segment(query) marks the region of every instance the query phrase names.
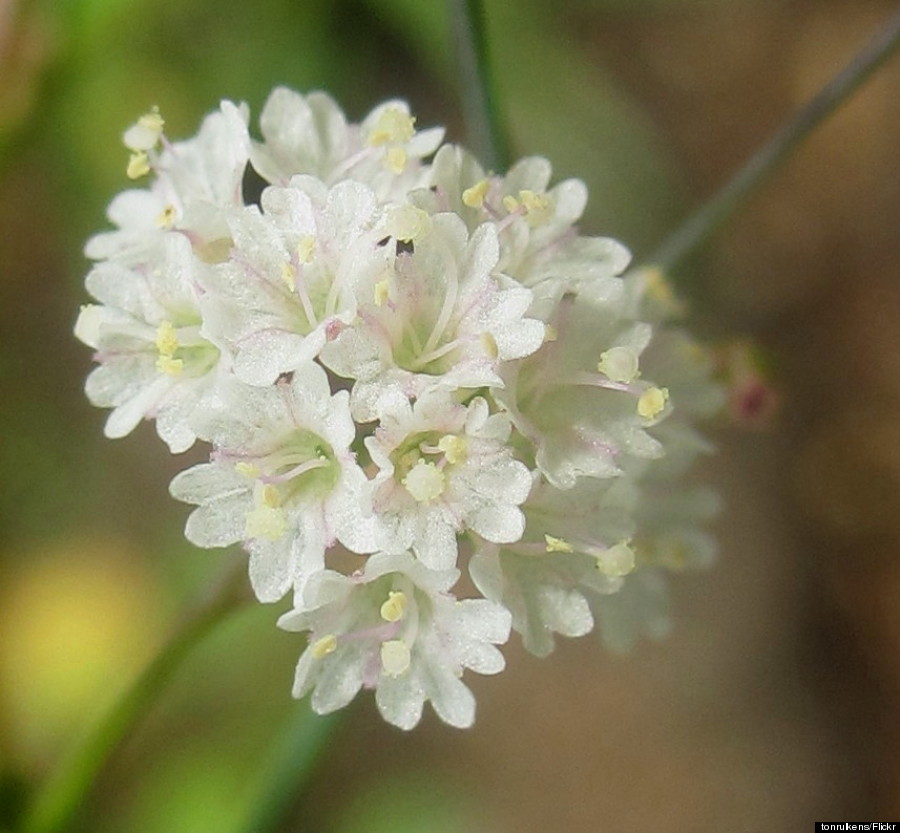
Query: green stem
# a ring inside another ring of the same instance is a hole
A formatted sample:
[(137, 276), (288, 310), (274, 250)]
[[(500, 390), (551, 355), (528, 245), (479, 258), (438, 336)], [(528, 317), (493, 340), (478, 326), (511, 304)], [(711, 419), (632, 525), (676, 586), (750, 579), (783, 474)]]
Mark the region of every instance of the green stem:
[(322, 752), (340, 721), (340, 715), (319, 716), (312, 712), (307, 701), (303, 701), (290, 716), (271, 754), (261, 767), (252, 792), (256, 797), (244, 823), (235, 829), (235, 833), (273, 833), (280, 829), (288, 812), (298, 799), (314, 773)]
[(830, 115), (884, 63), (900, 43), (900, 13), (896, 13), (864, 49), (806, 105), (794, 118), (779, 131), (744, 165), (727, 185), (692, 215), (670, 236), (661, 245), (653, 255), (645, 260), (645, 265), (660, 268), (664, 273), (669, 273), (723, 225), (726, 221), (767, 178), (814, 129)]
[(462, 86), (462, 107), (470, 146), (488, 169), (500, 172), (505, 171), (509, 163), (508, 146), (499, 115), (489, 57), (484, 0), (450, 0), (457, 60)]
[(133, 728), (155, 703), (158, 696), (192, 648), (232, 611), (236, 609), (244, 597), (243, 590), (245, 585), (243, 561), (231, 567), (209, 594), (187, 615), (165, 646), (105, 718), (49, 779), (26, 815), (21, 833), (60, 833), (72, 829), (77, 822), (87, 796), (107, 762)]

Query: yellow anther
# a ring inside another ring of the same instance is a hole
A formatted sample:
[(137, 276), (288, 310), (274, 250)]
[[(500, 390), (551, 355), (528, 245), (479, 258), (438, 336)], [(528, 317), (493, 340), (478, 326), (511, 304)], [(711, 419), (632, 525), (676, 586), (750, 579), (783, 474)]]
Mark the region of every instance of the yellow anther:
[(558, 331), (552, 325), (546, 324), (545, 327), (544, 343), (553, 342), (558, 339)]
[(508, 195), (503, 198), (502, 203), (505, 209), (511, 214), (517, 212), (521, 207), (519, 202), (513, 195)]
[(639, 361), (638, 356), (634, 351), (624, 347), (613, 347), (602, 353), (597, 367), (598, 371), (604, 374), (612, 381), (616, 382), (631, 383), (639, 374)]
[(260, 491), (258, 500), (260, 504), (272, 508), (277, 508), (281, 506), (282, 502), (282, 496), (277, 486), (270, 483), (264, 485)]
[(445, 474), (433, 464), (420, 459), (416, 464), (401, 481), (404, 487), (416, 501), (423, 503), (434, 500), (442, 494), (445, 484)]
[(438, 448), (442, 451), (447, 462), (452, 465), (457, 464), (464, 461), (466, 457), (467, 445), (465, 438), (455, 435), (449, 434), (442, 437), (438, 443)]
[(381, 618), (389, 622), (396, 622), (404, 617), (408, 604), (408, 600), (406, 594), (401, 591), (389, 591), (388, 598), (381, 606), (380, 611)]
[(235, 464), (235, 470), (240, 474), (249, 478), (255, 478), (259, 476), (260, 470), (255, 464), (244, 461), (240, 461)]
[(333, 634), (329, 634), (317, 640), (312, 646), (311, 649), (312, 654), (315, 659), (322, 659), (336, 650), (337, 646), (337, 637)]
[(160, 114), (158, 108), (154, 107), (151, 111), (140, 117), (137, 122), (126, 130), (123, 136), (123, 142), (128, 149), (136, 152), (147, 151), (156, 146), (160, 139), (165, 123)]
[(486, 332), (481, 334), (480, 339), (485, 352), (488, 357), (495, 360), (499, 354), (499, 348), (492, 334)]
[(316, 238), (312, 235), (306, 235), (299, 240), (297, 247), (297, 255), (299, 263), (308, 263), (312, 258), (316, 243)]
[(490, 184), (487, 179), (484, 179), (463, 191), (462, 196), (462, 201), (465, 206), (472, 208), (478, 208), (482, 207), (486, 196), (489, 190)]
[(396, 240), (404, 242), (414, 242), (424, 237), (432, 230), (432, 221), (428, 213), (411, 205), (402, 205), (392, 210), (388, 218), (387, 230)]
[(667, 388), (650, 387), (640, 395), (637, 407), (637, 411), (640, 416), (645, 419), (655, 419), (665, 408), (669, 398), (669, 393)]
[(139, 118), (137, 123), (140, 127), (160, 134), (164, 130), (165, 121), (161, 115), (158, 106), (153, 106), (150, 111)]
[(155, 341), (155, 345), (160, 355), (171, 358), (178, 349), (178, 340), (177, 331), (171, 321), (165, 320), (158, 325)]
[(404, 640), (390, 640), (382, 643), (380, 652), (382, 665), (385, 673), (392, 677), (398, 677), (407, 671), (411, 663), (411, 655), (409, 649)]
[(265, 538), (271, 540), (277, 540), (283, 536), (287, 530), (287, 519), (284, 510), (266, 505), (260, 505), (247, 513), (245, 517), (245, 534), (250, 538)]
[(405, 170), (408, 160), (408, 156), (405, 150), (399, 146), (393, 146), (387, 150), (384, 160), (385, 167), (392, 173), (399, 176)]
[(389, 300), (390, 284), (389, 278), (385, 278), (382, 280), (377, 282), (374, 287), (374, 303), (379, 307), (384, 305)]
[(570, 553), (574, 551), (573, 546), (564, 539), (545, 534), (544, 538), (547, 552), (557, 552)]
[(151, 169), (150, 168), (147, 153), (144, 151), (137, 151), (130, 155), (128, 164), (126, 170), (126, 175), (131, 179), (137, 179), (149, 173)]
[(620, 542), (596, 556), (596, 568), (602, 573), (610, 577), (622, 577), (634, 571), (636, 561), (634, 552), (627, 542)]
[(546, 194), (540, 194), (530, 190), (521, 190), (519, 193), (519, 200), (524, 208), (526, 217), (529, 225), (536, 226), (540, 225), (552, 219), (554, 207), (552, 198)]
[(183, 370), (183, 360), (173, 358), (167, 355), (158, 355), (156, 362), (156, 366), (157, 370), (167, 375), (173, 376), (177, 376), (181, 374)]
[(415, 118), (398, 107), (387, 107), (380, 115), (368, 138), (368, 144), (373, 147), (390, 143), (403, 143), (412, 138), (414, 131)]
[(171, 229), (174, 225), (177, 211), (175, 206), (169, 203), (158, 216), (155, 221), (156, 226), (163, 229)]
[(296, 287), (296, 273), (292, 265), (288, 263), (283, 263), (281, 267), (281, 276), (282, 280), (288, 289), (290, 291), (294, 291)]

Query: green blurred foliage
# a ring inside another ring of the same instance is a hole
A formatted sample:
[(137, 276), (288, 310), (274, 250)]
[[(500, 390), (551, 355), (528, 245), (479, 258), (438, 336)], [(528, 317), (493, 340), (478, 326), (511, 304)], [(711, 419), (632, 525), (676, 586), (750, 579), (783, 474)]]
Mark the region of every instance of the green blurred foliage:
[[(11, 27), (0, 47), (0, 196), (0, 322), (4, 335), (0, 361), (0, 469), (10, 474), (0, 480), (0, 566), (9, 575), (24, 575), (28, 558), (53, 548), (45, 581), (60, 593), (80, 593), (66, 562), (120, 539), (130, 543), (106, 557), (143, 603), (112, 615), (109, 598), (70, 615), (92, 617), (127, 640), (138, 629), (149, 629), (156, 645), (168, 630), (175, 609), (215, 574), (221, 554), (194, 552), (179, 536), (186, 511), (167, 498), (166, 483), (189, 458), (171, 459), (148, 426), (113, 444), (101, 438), (104, 415), (88, 407), (81, 392), (90, 352), (70, 336), (88, 266), (80, 253), (85, 236), (104, 227), (103, 207), (116, 192), (127, 187), (121, 132), (152, 104), (160, 105), (172, 137), (190, 135), (221, 98), (247, 101), (255, 118), (274, 84), (330, 91), (355, 119), (390, 94), (409, 98), (422, 124), (446, 123), (450, 140), (463, 141), (457, 78), (446, 3), (407, 0), (11, 0)], [(289, 695), (292, 667), (303, 646), (275, 629), (276, 609), (260, 606), (220, 630), (184, 669), (154, 714), (132, 741), (89, 809), (89, 830), (133, 833), (230, 831), (253, 805), (261, 787), (252, 777), (269, 757), (294, 707)], [(678, 178), (658, 137), (594, 56), (573, 40), (555, 2), (488, 0), (489, 33), (497, 83), (515, 154), (544, 154), (553, 161), (558, 177), (579, 176), (592, 188), (586, 230), (620, 237), (641, 250), (658, 241), (678, 209)], [(59, 732), (35, 742), (35, 726), (49, 714), (0, 713), (0, 829), (16, 814), (26, 785), (39, 781), (56, 756), (98, 713), (96, 685), (66, 701)], [(457, 791), (420, 789), (422, 776), (399, 769), (350, 801), (336, 829), (342, 833), (420, 830), (423, 813), (436, 833), (466, 830)], [(3, 622), (12, 633), (31, 620), (53, 621), (53, 592)], [(120, 689), (136, 671), (112, 650), (93, 664)], [(23, 685), (23, 669), (8, 662), (0, 671), (6, 686)], [(590, 11), (624, 3), (578, 0), (566, 8)], [(5, 579), (0, 588), (15, 595), (21, 586)], [(302, 831), (302, 806), (289, 829)]]

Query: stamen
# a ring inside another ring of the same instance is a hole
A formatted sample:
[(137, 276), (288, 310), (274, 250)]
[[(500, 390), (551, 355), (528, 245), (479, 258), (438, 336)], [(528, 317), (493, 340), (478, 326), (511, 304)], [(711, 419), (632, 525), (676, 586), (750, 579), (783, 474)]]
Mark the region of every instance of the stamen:
[(308, 263), (312, 258), (316, 243), (316, 238), (312, 235), (306, 235), (300, 239), (297, 245), (297, 257), (299, 263)]
[(176, 215), (176, 207), (169, 203), (158, 216), (155, 221), (156, 226), (163, 229), (171, 229), (173, 228)]
[(634, 552), (627, 542), (620, 542), (596, 555), (596, 564), (598, 571), (610, 577), (622, 577), (634, 571), (636, 561)]
[(167, 375), (174, 376), (180, 375), (183, 370), (184, 363), (182, 359), (177, 359), (164, 355), (159, 355), (156, 361), (156, 369)]
[(434, 500), (442, 494), (445, 484), (445, 477), (442, 471), (434, 464), (420, 459), (402, 480), (402, 484), (417, 502), (424, 503)]
[(547, 194), (539, 194), (530, 190), (521, 190), (519, 193), (519, 199), (525, 212), (525, 216), (528, 223), (532, 227), (541, 225), (552, 219), (554, 211), (553, 199)]
[(406, 594), (401, 591), (390, 591), (388, 595), (388, 599), (381, 605), (380, 614), (383, 619), (388, 622), (396, 622), (404, 617), (408, 604), (408, 600)]
[(547, 552), (555, 552), (570, 553), (574, 552), (572, 545), (564, 539), (545, 534), (544, 538)]
[(159, 353), (165, 356), (172, 357), (178, 348), (179, 345), (177, 331), (171, 321), (163, 320), (158, 326), (155, 342), (156, 347)]
[(373, 147), (389, 143), (403, 143), (409, 141), (414, 133), (414, 126), (416, 119), (397, 107), (387, 107), (380, 115), (367, 140), (368, 144)]
[(304, 474), (310, 471), (326, 467), (330, 464), (328, 459), (324, 455), (320, 457), (306, 461), (283, 473), (278, 475), (268, 475), (261, 478), (266, 484), (283, 484)]
[(640, 396), (638, 401), (637, 410), (638, 414), (643, 418), (649, 420), (655, 419), (665, 408), (669, 398), (669, 393), (667, 388), (651, 387), (644, 391)]
[(444, 453), (445, 458), (449, 464), (453, 465), (462, 462), (466, 459), (467, 445), (465, 438), (455, 435), (449, 434), (442, 437), (438, 443), (438, 449)]
[(290, 292), (293, 292), (296, 288), (296, 280), (297, 276), (293, 266), (287, 262), (281, 265), (281, 276), (284, 283)]
[(133, 180), (138, 179), (148, 174), (151, 170), (146, 151), (138, 151), (131, 154), (126, 169), (126, 174), (128, 178)]
[(265, 505), (261, 505), (248, 512), (245, 517), (245, 533), (248, 538), (265, 538), (269, 540), (277, 540), (283, 536), (287, 530), (287, 518), (283, 509)]
[(255, 464), (244, 461), (240, 461), (235, 464), (235, 470), (240, 474), (249, 478), (255, 478), (259, 476), (260, 470)]
[(388, 218), (387, 230), (396, 240), (406, 242), (418, 241), (427, 235), (432, 230), (432, 221), (428, 213), (411, 205), (402, 205), (392, 210)]
[(311, 649), (312, 654), (315, 659), (322, 659), (336, 650), (337, 646), (337, 637), (333, 634), (328, 634), (314, 642)]
[(386, 674), (392, 677), (399, 677), (409, 669), (411, 662), (411, 656), (409, 648), (404, 641), (399, 640), (390, 640), (382, 643), (380, 651), (382, 666)]
[(374, 297), (374, 302), (376, 306), (382, 306), (389, 300), (390, 282), (388, 276), (383, 279), (375, 284), (373, 293)]
[(606, 375), (611, 380), (616, 382), (631, 383), (639, 374), (639, 360), (637, 354), (628, 348), (617, 346), (603, 352), (597, 367), (598, 371)]
[(392, 173), (399, 176), (405, 169), (408, 159), (407, 152), (401, 147), (395, 146), (388, 149), (385, 155), (384, 162), (384, 166)]
[(487, 179), (482, 179), (481, 181), (463, 191), (462, 196), (462, 201), (465, 206), (472, 208), (482, 208), (485, 198), (489, 190), (490, 184)]

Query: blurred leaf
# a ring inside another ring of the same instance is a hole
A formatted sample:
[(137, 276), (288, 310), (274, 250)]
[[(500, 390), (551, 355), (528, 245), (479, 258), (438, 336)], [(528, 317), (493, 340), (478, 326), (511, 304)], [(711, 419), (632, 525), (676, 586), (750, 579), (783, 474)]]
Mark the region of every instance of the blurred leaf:
[[(656, 243), (678, 215), (677, 176), (662, 143), (640, 109), (620, 91), (583, 48), (578, 48), (555, 14), (556, 7), (536, 0), (521, 0), (515, 4), (502, 0), (487, 0), (489, 42), (497, 88), (499, 117), (506, 116), (514, 150), (521, 154), (541, 154), (552, 160), (556, 180), (573, 176), (584, 179), (592, 195), (584, 221), (587, 230), (619, 237), (636, 251)], [(446, 3), (420, 3), (415, 0), (369, 0), (407, 40), (412, 50), (441, 77), (446, 88), (459, 92), (448, 29)]]
[(455, 790), (451, 784), (416, 773), (398, 777), (381, 777), (366, 791), (352, 799), (334, 829), (336, 833), (445, 833), (472, 833), (471, 803), (461, 787)]
[(448, 3), (443, 0), (424, 2), (420, 0), (362, 0), (383, 23), (408, 43), (411, 50), (426, 67), (438, 78), (449, 79), (455, 76), (455, 61), (453, 50)]
[(556, 179), (575, 176), (587, 182), (591, 196), (584, 223), (591, 229), (620, 238), (636, 251), (658, 240), (662, 230), (670, 226), (676, 213), (676, 177), (663, 145), (638, 107), (619, 91), (584, 49), (576, 48), (571, 37), (548, 12), (546, 4), (526, 3), (513, 5), (500, 0), (488, 0), (488, 17), (501, 110), (506, 106), (514, 145), (521, 153), (544, 155), (552, 161)]

